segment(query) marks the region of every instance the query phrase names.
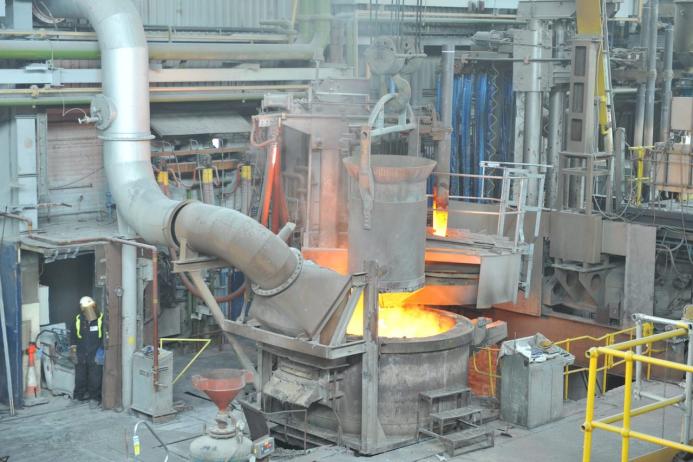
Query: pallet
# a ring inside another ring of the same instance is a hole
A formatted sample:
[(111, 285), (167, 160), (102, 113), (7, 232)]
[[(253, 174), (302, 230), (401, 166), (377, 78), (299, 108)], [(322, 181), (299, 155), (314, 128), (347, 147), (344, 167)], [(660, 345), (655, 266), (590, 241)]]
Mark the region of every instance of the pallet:
[(177, 416), (177, 412), (173, 411), (172, 413), (161, 415), (155, 416), (139, 411), (135, 409), (131, 408), (132, 413), (137, 417), (145, 420), (149, 421), (154, 424), (161, 424), (170, 422), (174, 420)]
[(445, 449), (446, 454), (451, 457), (478, 450), (493, 447), (494, 445), (494, 430), (483, 427), (474, 427), (457, 432), (440, 436), (439, 440), (441, 441)]

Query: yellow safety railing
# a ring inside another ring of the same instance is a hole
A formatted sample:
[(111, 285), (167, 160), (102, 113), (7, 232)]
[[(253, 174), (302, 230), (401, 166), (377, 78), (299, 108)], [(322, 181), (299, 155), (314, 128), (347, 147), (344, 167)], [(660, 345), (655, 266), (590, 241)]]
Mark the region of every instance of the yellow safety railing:
[[(631, 341), (635, 335), (635, 326), (621, 330), (608, 333), (600, 337), (595, 337), (586, 335), (570, 338), (555, 342), (556, 345), (561, 347), (570, 353), (572, 346), (579, 342), (591, 342), (600, 346), (608, 347), (615, 344), (618, 337), (627, 336)], [(613, 357), (606, 355), (601, 366), (597, 368), (597, 372), (601, 372), (602, 376), (602, 380), (601, 395), (605, 393), (608, 371), (623, 364), (625, 361), (614, 361)], [(582, 367), (570, 368), (570, 366), (566, 366), (564, 372), (564, 400), (568, 400), (569, 382), (570, 377), (575, 374), (587, 372), (589, 367)], [(653, 331), (654, 327), (652, 323), (643, 323), (643, 336), (650, 335)], [(646, 353), (650, 356), (653, 351), (649, 343)], [(647, 369), (647, 380), (650, 378), (651, 368)]]
[(644, 176), (645, 157), (647, 150), (653, 149), (655, 146), (637, 146), (628, 148), (635, 153), (636, 167), (636, 175), (634, 180), (636, 185), (635, 192), (635, 205), (640, 207), (642, 200), (643, 183), (650, 180), (650, 178)]
[[(553, 343), (571, 353), (571, 348), (580, 343), (589, 342), (593, 345), (607, 347), (616, 344), (618, 340), (625, 337), (631, 340), (635, 337), (635, 326), (609, 333), (599, 337), (586, 335), (568, 338)], [(485, 347), (478, 350), (486, 352), (487, 356), (488, 371), (480, 370), (477, 364), (477, 355), (472, 355), (472, 365), (475, 372), (481, 375), (487, 376), (489, 380), (489, 385), (490, 395), (495, 397), (496, 385), (496, 380), (501, 377), (492, 367), (493, 361), (493, 354), (500, 352), (499, 348), (491, 347)], [(608, 371), (625, 363), (623, 360), (614, 361), (613, 357), (606, 355), (605, 354), (602, 365), (597, 368), (597, 372), (602, 372), (602, 385), (606, 383)], [(574, 367), (566, 366), (564, 370), (564, 400), (568, 400), (569, 382), (571, 377), (576, 374), (587, 372), (589, 367)], [(652, 323), (643, 323), (643, 336), (648, 336), (652, 334), (654, 327)], [(652, 348), (652, 343), (649, 343), (647, 348), (644, 353), (649, 356), (658, 351)], [(649, 381), (651, 375), (651, 365), (648, 364), (646, 376)], [(605, 385), (601, 387), (601, 395), (605, 392)]]
[(205, 350), (209, 345), (211, 343), (211, 339), (182, 338), (160, 338), (159, 347), (163, 348), (164, 341), (170, 343), (175, 342), (203, 343), (205, 344), (202, 347), (191, 359), (186, 365), (178, 374), (174, 379), (172, 383), (175, 384), (187, 371), (190, 367)]
[(489, 396), (494, 397), (496, 396), (496, 381), (500, 376), (492, 365), (494, 364), (494, 353), (498, 353), (501, 349), (492, 347), (479, 348), (479, 352), (486, 352), (488, 371), (480, 370), (477, 364), (477, 354), (472, 354), (472, 364), (476, 373), (483, 376), (487, 376), (489, 381)]
[[(621, 457), (621, 462), (629, 462), (629, 443), (632, 438), (681, 451), (693, 453), (693, 446), (631, 430), (631, 418), (651, 412), (669, 406), (676, 405), (685, 399), (685, 394), (669, 398), (663, 398), (653, 403), (636, 408), (632, 408), (633, 385), (633, 375), (634, 363), (641, 363), (651, 366), (658, 366), (693, 374), (693, 366), (652, 357), (647, 355), (634, 353), (631, 349), (682, 336), (688, 336), (688, 325), (684, 323), (678, 323), (675, 329), (661, 333), (648, 335), (641, 338), (612, 345), (608, 347), (593, 347), (587, 353), (589, 360), (589, 372), (585, 421), (582, 427), (584, 434), (582, 462), (590, 462), (591, 457), (592, 434), (594, 429), (599, 429), (618, 434), (622, 436)], [(594, 418), (595, 394), (598, 372), (599, 356), (609, 356), (619, 358), (621, 363), (625, 363), (625, 379), (623, 412), (612, 416), (596, 420)], [(612, 424), (621, 420), (624, 426), (620, 427)], [(682, 440), (687, 441), (687, 435), (682, 435)]]

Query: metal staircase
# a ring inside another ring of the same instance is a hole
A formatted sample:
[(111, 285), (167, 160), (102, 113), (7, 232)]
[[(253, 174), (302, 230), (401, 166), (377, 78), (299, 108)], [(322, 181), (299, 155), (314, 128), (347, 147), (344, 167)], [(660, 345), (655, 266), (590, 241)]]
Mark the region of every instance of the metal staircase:
[(440, 389), (420, 393), (417, 410), (417, 439), (421, 434), (438, 439), (442, 444), (447, 455), (451, 457), (476, 450), (494, 446), (494, 431), (482, 425), (482, 408), (471, 405), (471, 390), (465, 386), (460, 388)]

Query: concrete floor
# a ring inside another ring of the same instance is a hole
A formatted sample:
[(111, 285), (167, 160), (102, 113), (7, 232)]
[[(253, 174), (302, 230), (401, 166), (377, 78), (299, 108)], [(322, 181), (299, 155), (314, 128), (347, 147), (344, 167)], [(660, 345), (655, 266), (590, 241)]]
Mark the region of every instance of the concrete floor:
[[(46, 404), (20, 410), (17, 416), (11, 417), (0, 408), (0, 457), (9, 456), (9, 462), (34, 461), (116, 461), (135, 460), (131, 448), (131, 435), (138, 418), (125, 412), (103, 411), (58, 396)], [(531, 430), (515, 428), (501, 421), (487, 424), (496, 430), (496, 446), (447, 460), (439, 443), (432, 440), (366, 459), (370, 462), (423, 461), (438, 462), (442, 460), (485, 462), (518, 461), (579, 461), (582, 453), (582, 434), (579, 429), (584, 413), (584, 402), (567, 402), (563, 420)], [(169, 461), (188, 460), (188, 448), (191, 440), (202, 433), (204, 424), (211, 421), (216, 412), (215, 406), (192, 388), (189, 378), (191, 374), (218, 367), (235, 367), (237, 363), (232, 352), (214, 347), (201, 356), (188, 375), (174, 386), (174, 401), (185, 407), (173, 421), (155, 426), (156, 431), (169, 446), (171, 454)], [(677, 439), (680, 426), (680, 411), (670, 409), (634, 418), (634, 428), (654, 435)], [(314, 449), (304, 455), (302, 451), (282, 450), (272, 460), (307, 462), (327, 460), (336, 462), (353, 461), (357, 458), (344, 448), (323, 447)], [(620, 459), (620, 437), (597, 430), (594, 439), (592, 460), (596, 462), (609, 462)], [(140, 429), (142, 451), (138, 461), (164, 461), (165, 452), (145, 429)], [(598, 399), (596, 413), (598, 417), (619, 413), (622, 400), (622, 388), (609, 391), (605, 397)], [(671, 396), (682, 392), (678, 386), (657, 382), (647, 384), (647, 390), (662, 395)], [(631, 456), (637, 456), (656, 450), (656, 446), (632, 440), (631, 445)], [(188, 356), (176, 356), (176, 371), (184, 365)]]

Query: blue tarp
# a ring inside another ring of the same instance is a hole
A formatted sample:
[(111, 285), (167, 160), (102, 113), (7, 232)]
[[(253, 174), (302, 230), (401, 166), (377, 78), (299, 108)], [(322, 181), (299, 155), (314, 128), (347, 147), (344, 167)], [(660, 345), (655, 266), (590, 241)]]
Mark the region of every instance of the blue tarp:
[[(20, 268), (18, 258), (18, 246), (15, 242), (0, 244), (0, 280), (2, 284), (3, 302), (7, 325), (7, 334), (10, 357), (10, 366), (13, 385), (13, 393), (15, 406), (21, 406), (23, 393), (21, 338), (21, 285)], [(0, 402), (7, 404), (8, 400), (5, 363), (2, 338), (0, 336)], [(0, 335), (6, 335), (3, 331)]]
[[(506, 161), (512, 160), (512, 144), (513, 140), (512, 127), (514, 111), (511, 75), (500, 74), (495, 78), (495, 85), (487, 72), (476, 72), (471, 74), (455, 75), (453, 82), (453, 102), (450, 173), (480, 174), (479, 161), (488, 160), (488, 152), (496, 152), (493, 160)], [(452, 195), (477, 196), (481, 193), (481, 180), (466, 178), (461, 181), (453, 177), (450, 186)], [(493, 118), (491, 99), (495, 101), (497, 124), (497, 135), (492, 138), (490, 130)], [(440, 78), (437, 83), (435, 100), (437, 112), (440, 116)], [(490, 150), (490, 144), (494, 139), (496, 145)]]

